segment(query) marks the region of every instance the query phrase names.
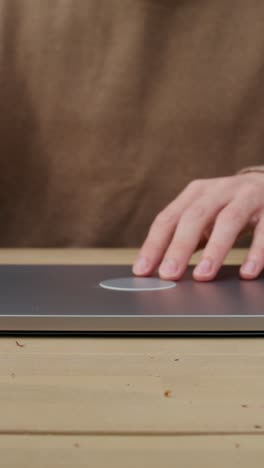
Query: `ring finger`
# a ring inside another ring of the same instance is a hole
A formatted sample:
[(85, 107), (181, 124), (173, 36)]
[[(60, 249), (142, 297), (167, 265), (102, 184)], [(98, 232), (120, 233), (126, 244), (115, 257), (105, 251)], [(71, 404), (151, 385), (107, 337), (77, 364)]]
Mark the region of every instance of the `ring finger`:
[(195, 269), (193, 273), (194, 278), (199, 281), (207, 281), (213, 279), (217, 273), (230, 249), (231, 249), (239, 234), (248, 222), (253, 213), (254, 207), (245, 199), (241, 197), (230, 203), (226, 208), (224, 208), (217, 218), (211, 235), (206, 247), (204, 250), (201, 261)]

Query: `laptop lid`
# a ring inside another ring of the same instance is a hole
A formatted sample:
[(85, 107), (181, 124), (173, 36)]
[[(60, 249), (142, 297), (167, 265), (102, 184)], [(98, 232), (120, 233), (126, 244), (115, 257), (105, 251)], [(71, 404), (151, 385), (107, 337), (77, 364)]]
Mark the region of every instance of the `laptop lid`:
[[(133, 277), (130, 265), (0, 265), (0, 334), (7, 334), (100, 334), (147, 335), (224, 334), (249, 334), (256, 335), (264, 333), (264, 275), (255, 280), (248, 281), (239, 279), (238, 266), (223, 266), (214, 282), (198, 283), (192, 279), (192, 266), (188, 268), (183, 278), (177, 282), (164, 282), (168, 287), (155, 289), (137, 288), (133, 290), (113, 289), (105, 286), (109, 281), (134, 278), (139, 286), (146, 279)], [(158, 276), (154, 275), (151, 279), (160, 282)]]

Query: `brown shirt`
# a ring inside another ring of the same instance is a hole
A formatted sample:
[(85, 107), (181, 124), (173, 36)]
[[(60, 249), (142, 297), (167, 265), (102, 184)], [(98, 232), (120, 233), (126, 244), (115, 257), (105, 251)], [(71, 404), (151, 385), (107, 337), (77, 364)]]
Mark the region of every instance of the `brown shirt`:
[(156, 214), (168, 204), (190, 180), (231, 174), (246, 166), (264, 164), (264, 2), (257, 0), (33, 0), (0, 0), (0, 246), (139, 246)]

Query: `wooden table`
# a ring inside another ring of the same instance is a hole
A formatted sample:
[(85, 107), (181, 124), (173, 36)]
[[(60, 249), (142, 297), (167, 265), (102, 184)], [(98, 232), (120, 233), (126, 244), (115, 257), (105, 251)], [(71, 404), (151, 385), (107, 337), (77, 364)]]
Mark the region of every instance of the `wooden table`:
[[(226, 467), (253, 468), (264, 467), (264, 339), (151, 339), (29, 338), (0, 338), (0, 462), (2, 468), (87, 467), (91, 468), (182, 467), (211, 468)], [(136, 250), (0, 250), (0, 258), (3, 263), (119, 263), (131, 264), (136, 255)], [(235, 250), (228, 259), (236, 263), (241, 260), (243, 252)]]

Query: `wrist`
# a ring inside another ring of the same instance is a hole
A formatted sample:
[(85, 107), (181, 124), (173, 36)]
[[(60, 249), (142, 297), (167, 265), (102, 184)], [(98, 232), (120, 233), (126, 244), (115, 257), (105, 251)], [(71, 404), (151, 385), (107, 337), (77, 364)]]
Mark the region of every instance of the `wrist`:
[(237, 172), (238, 175), (243, 174), (253, 173), (257, 172), (260, 173), (264, 173), (264, 165), (262, 166), (251, 166), (243, 168)]

